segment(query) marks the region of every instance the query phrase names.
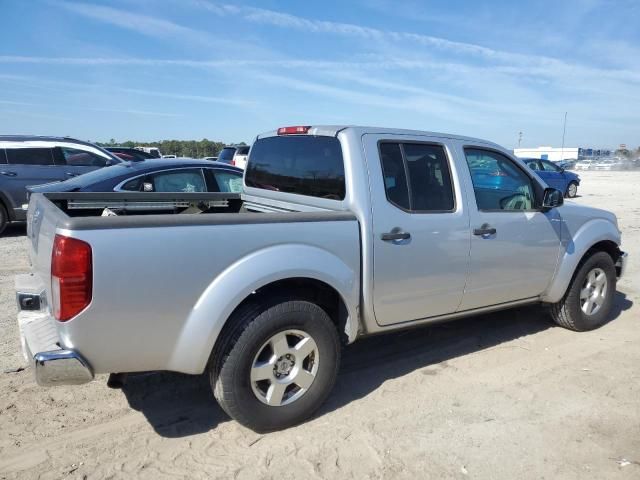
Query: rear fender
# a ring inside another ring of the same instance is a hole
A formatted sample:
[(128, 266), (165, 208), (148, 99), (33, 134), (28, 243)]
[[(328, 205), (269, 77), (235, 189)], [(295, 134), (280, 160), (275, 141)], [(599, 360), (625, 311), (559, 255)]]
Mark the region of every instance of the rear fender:
[(338, 257), (320, 248), (299, 244), (289, 244), (268, 247), (255, 252), (235, 262), (217, 276), (203, 292), (194, 306), (177, 340), (168, 368), (169, 370), (195, 374), (203, 373), (219, 334), (231, 314), (247, 297), (260, 288), (276, 281), (291, 278), (308, 278), (321, 281), (333, 287), (341, 296), (347, 308), (349, 317), (347, 324), (348, 328), (357, 329), (357, 307), (359, 300), (359, 275)]

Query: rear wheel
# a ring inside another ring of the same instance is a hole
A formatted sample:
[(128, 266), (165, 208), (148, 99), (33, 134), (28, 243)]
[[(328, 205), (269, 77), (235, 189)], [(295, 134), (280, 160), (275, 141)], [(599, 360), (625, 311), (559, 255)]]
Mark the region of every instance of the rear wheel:
[(221, 407), (233, 418), (250, 429), (261, 432), (283, 429), (297, 424), (309, 418), (326, 399), (334, 385), (338, 370), (340, 355), (340, 341), (336, 327), (324, 310), (317, 305), (305, 300), (284, 300), (244, 306), (230, 319), (232, 327), (216, 348), (210, 367), (210, 379), (214, 394)]
[(0, 235), (4, 231), (9, 221), (7, 212), (4, 206), (0, 203)]
[(568, 198), (572, 198), (576, 197), (577, 193), (578, 185), (577, 183), (572, 181), (573, 182), (570, 182), (567, 188), (566, 195)]
[(604, 324), (607, 319), (611, 309), (616, 288), (616, 275), (614, 263), (610, 255), (605, 252), (597, 252), (582, 262), (565, 295), (561, 301), (551, 306), (551, 314), (556, 323), (561, 326), (576, 331), (592, 330)]

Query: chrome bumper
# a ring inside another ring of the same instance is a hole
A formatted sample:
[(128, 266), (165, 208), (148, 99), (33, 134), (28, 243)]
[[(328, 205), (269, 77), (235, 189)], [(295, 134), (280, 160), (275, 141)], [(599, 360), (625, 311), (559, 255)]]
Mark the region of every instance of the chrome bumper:
[(618, 278), (622, 278), (624, 275), (627, 267), (628, 261), (628, 253), (626, 252), (622, 252), (615, 265), (618, 274)]
[(33, 368), (36, 381), (40, 386), (69, 385), (75, 385), (89, 382), (95, 377), (88, 362), (77, 352), (71, 349), (64, 349), (61, 345), (55, 320), (50, 315), (44, 290), (33, 275), (18, 275), (15, 280), (18, 309), (18, 322), (23, 352), (25, 358)]
[(41, 386), (70, 385), (74, 385), (86, 383), (93, 380), (94, 376), (88, 363), (76, 352), (72, 350), (62, 350), (58, 350), (36, 353), (33, 357), (33, 363), (35, 370), (35, 374), (36, 382)]

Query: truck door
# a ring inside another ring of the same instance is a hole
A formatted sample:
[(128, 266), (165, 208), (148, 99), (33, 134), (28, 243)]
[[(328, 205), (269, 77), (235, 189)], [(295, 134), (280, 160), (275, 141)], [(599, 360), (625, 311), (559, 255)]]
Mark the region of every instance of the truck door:
[(483, 146), (458, 145), (459, 156), (465, 158), (469, 173), (464, 178), (470, 192), (471, 244), (471, 256), (470, 273), (460, 311), (536, 297), (546, 289), (554, 273), (560, 251), (561, 239), (560, 234), (561, 220), (557, 208), (544, 213), (538, 208), (542, 187), (527, 169), (502, 152)]
[(455, 166), (448, 147), (437, 137), (367, 134), (363, 138), (369, 174), (373, 219), (373, 306), (377, 324), (389, 325), (452, 313), (456, 311), (462, 299), (468, 269), (470, 241), (468, 212), (462, 196)]

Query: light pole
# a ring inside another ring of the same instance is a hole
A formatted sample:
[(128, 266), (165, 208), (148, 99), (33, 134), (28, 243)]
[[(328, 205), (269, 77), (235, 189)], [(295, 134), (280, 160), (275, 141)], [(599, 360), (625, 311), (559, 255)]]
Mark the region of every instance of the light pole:
[(518, 147), (519, 149), (521, 145), (522, 135), (523, 137), (523, 132), (521, 131), (519, 132), (518, 143)]
[(567, 117), (567, 113), (566, 111), (564, 116), (563, 133), (562, 138), (561, 157), (560, 161), (564, 160), (564, 151), (565, 139), (566, 127)]

